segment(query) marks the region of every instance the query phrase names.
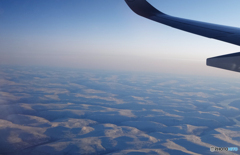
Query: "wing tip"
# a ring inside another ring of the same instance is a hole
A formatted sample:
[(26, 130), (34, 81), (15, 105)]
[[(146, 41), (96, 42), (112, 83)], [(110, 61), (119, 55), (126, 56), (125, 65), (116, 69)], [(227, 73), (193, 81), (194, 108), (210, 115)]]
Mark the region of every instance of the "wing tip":
[(158, 15), (161, 14), (165, 14), (163, 13), (158, 10), (145, 0), (125, 0), (125, 1), (127, 4), (131, 9), (133, 11), (137, 14), (144, 17), (148, 18), (152, 16), (154, 16), (158, 14)]

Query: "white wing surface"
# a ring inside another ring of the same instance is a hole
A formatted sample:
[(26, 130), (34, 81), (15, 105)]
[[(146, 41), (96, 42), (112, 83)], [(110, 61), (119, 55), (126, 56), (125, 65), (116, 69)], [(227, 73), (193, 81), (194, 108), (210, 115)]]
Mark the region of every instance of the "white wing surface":
[[(233, 27), (214, 24), (203, 22), (186, 19), (171, 16), (163, 13), (155, 8), (145, 0), (125, 0), (129, 7), (137, 14), (144, 17), (157, 22), (185, 31), (195, 34), (210, 38), (216, 39), (222, 41), (237, 45), (240, 45), (240, 28)], [(226, 55), (207, 59), (207, 65), (224, 69), (240, 72), (240, 59), (240, 53), (233, 53), (235, 54)]]

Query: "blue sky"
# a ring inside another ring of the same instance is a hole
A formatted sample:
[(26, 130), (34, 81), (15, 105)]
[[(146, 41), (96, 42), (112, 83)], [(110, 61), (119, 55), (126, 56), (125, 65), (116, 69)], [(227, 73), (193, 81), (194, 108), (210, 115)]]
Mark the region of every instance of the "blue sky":
[[(223, 72), (233, 75), (237, 74), (211, 68), (205, 66), (205, 62), (206, 58), (223, 54), (238, 52), (240, 47), (234, 45), (198, 36), (184, 32), (159, 24), (136, 15), (130, 10), (123, 0), (35, 0), (1, 0), (0, 5), (0, 44), (1, 64), (37, 65), (75, 67), (89, 69), (135, 70), (144, 71), (160, 71), (174, 70), (176, 65), (179, 70), (186, 70), (187, 73), (198, 68), (197, 72), (202, 71), (203, 75), (207, 72)], [(150, 3), (160, 10), (168, 14), (180, 17), (220, 24), (240, 27), (239, 11), (240, 1), (234, 0), (229, 1), (219, 0), (204, 1), (181, 0), (149, 0)]]

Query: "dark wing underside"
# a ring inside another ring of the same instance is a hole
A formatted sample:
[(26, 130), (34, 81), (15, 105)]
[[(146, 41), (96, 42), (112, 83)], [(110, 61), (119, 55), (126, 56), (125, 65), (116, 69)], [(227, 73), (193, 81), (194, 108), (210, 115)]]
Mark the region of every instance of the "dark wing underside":
[[(240, 28), (233, 27), (214, 24), (203, 22), (191, 20), (175, 17), (165, 14), (161, 12), (155, 8), (145, 0), (125, 0), (129, 7), (137, 14), (144, 17), (157, 22), (188, 32), (206, 37), (215, 39), (233, 44), (238, 45), (240, 45)], [(207, 65), (210, 66), (221, 68), (234, 71), (240, 72), (240, 71), (237, 66), (239, 66), (239, 53), (235, 53), (235, 54), (221, 56), (207, 59)], [(236, 67), (231, 67), (231, 66), (235, 66)]]

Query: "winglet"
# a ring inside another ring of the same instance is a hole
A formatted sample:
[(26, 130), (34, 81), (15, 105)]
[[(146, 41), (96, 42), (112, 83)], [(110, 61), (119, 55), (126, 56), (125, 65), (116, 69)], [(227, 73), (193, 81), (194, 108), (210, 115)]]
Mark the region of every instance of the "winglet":
[(149, 18), (149, 17), (161, 14), (165, 14), (161, 12), (155, 8), (145, 0), (125, 0), (125, 1), (127, 4), (131, 9), (133, 11), (137, 14), (144, 17)]

